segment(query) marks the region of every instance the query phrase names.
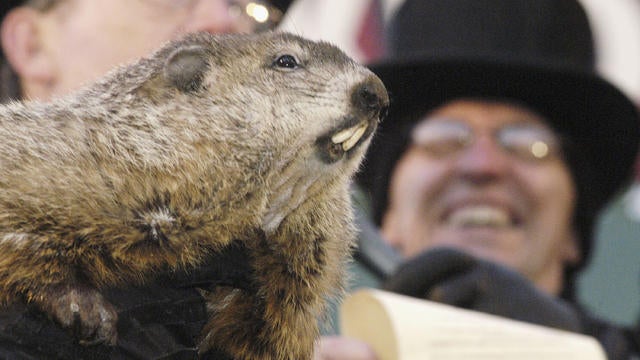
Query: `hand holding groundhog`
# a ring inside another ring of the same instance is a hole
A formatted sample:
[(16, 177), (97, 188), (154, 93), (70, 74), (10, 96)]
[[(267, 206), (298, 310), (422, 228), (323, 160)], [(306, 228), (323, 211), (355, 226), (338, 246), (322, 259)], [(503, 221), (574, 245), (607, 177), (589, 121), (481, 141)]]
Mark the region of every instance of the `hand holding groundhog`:
[(47, 103), (14, 103), (0, 108), (0, 274), (0, 304), (30, 301), (68, 327), (80, 321), (82, 341), (116, 341), (116, 310), (99, 294), (103, 288), (125, 284), (143, 284), (161, 273), (197, 268), (207, 259), (236, 244), (246, 249), (251, 277), (246, 284), (220, 287), (210, 294), (210, 320), (203, 333), (199, 352), (215, 348), (236, 359), (310, 359), (317, 334), (317, 322), (327, 299), (341, 293), (344, 267), (355, 235), (347, 186), (388, 103), (387, 93), (379, 79), (329, 44), (308, 41), (290, 34), (270, 33), (255, 35), (217, 36), (199, 33), (168, 44), (149, 57), (115, 70), (102, 80), (70, 96)]

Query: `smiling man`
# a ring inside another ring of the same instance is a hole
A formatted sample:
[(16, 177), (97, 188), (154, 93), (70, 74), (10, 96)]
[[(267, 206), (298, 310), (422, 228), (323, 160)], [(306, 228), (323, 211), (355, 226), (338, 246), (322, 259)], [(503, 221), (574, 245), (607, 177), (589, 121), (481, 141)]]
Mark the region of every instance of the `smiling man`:
[(387, 31), (390, 56), (386, 60), (371, 66), (390, 89), (392, 101), (388, 119), (381, 125), (358, 180), (371, 199), (373, 217), (387, 241), (408, 259), (434, 247), (454, 247), (474, 256), (513, 268), (535, 283), (538, 288), (549, 294), (571, 296), (572, 279), (568, 274), (580, 268), (589, 260), (593, 223), (597, 214), (630, 180), (639, 140), (638, 115), (633, 103), (616, 88), (595, 73), (593, 42), (588, 18), (578, 2), (572, 0), (552, 1), (436, 1), (426, 2), (407, 0), (396, 13)]
[(542, 116), (520, 105), (482, 100), (455, 100), (439, 107), (420, 120), (410, 134), (410, 145), (398, 162), (391, 178), (388, 207), (382, 219), (382, 232), (385, 238), (406, 257), (416, 256), (427, 248), (438, 246), (449, 246), (461, 249), (477, 256), (504, 264), (517, 270), (532, 280), (542, 289), (552, 294), (561, 293), (564, 266), (577, 264), (580, 258), (579, 246), (571, 224), (576, 194), (570, 171), (564, 160), (560, 140)]
[[(386, 84), (392, 100), (388, 118), (381, 123), (357, 180), (370, 201), (372, 219), (380, 228), (383, 239), (401, 254), (404, 262), (381, 283), (386, 290), (524, 321), (592, 335), (600, 340), (611, 359), (628, 359), (631, 353), (638, 353), (640, 337), (591, 316), (578, 303), (574, 295), (575, 274), (590, 260), (593, 227), (597, 214), (631, 180), (640, 137), (639, 118), (633, 102), (595, 72), (593, 42), (588, 18), (578, 2), (573, 0), (406, 0), (394, 15), (386, 31), (388, 59), (370, 66)], [(344, 338), (324, 338), (318, 352), (321, 359), (372, 359), (367, 347)], [(367, 270), (377, 271), (365, 245), (359, 248), (356, 278), (365, 278)], [(360, 244), (375, 243), (364, 237)]]

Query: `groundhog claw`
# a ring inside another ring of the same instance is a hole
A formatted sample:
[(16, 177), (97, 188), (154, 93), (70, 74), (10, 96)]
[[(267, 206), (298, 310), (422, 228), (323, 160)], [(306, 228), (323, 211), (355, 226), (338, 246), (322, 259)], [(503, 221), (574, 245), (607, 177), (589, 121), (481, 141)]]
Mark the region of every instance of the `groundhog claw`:
[(61, 285), (50, 288), (43, 297), (42, 301), (38, 303), (42, 310), (50, 315), (65, 328), (70, 330), (78, 339), (80, 344), (88, 346), (104, 343), (110, 345), (115, 345), (117, 338), (117, 311), (96, 289), (84, 286), (66, 286)]

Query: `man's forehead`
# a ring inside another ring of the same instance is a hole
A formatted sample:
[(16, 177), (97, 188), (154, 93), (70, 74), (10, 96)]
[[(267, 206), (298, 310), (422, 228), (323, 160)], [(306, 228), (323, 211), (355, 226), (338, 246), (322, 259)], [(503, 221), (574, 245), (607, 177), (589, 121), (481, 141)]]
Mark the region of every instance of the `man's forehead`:
[(514, 123), (532, 123), (549, 129), (547, 118), (523, 104), (517, 102), (505, 100), (483, 99), (456, 99), (443, 104), (429, 112), (423, 119), (423, 121), (428, 121), (432, 119), (447, 119), (465, 122), (475, 126), (484, 127), (494, 127)]

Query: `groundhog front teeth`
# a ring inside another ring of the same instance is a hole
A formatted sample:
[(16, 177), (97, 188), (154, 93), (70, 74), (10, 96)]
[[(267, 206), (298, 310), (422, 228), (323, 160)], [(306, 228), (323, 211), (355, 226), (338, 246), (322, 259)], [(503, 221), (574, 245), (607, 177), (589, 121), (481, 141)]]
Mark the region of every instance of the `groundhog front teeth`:
[(331, 141), (336, 144), (344, 142), (346, 140), (351, 137), (356, 130), (358, 126), (353, 126), (355, 127), (348, 128), (341, 131), (332, 136)]
[(365, 133), (368, 126), (366, 122), (362, 122), (356, 126), (342, 130), (331, 137), (331, 139), (334, 144), (338, 144), (342, 143), (342, 148), (345, 152), (349, 150), (355, 146), (355, 145)]

